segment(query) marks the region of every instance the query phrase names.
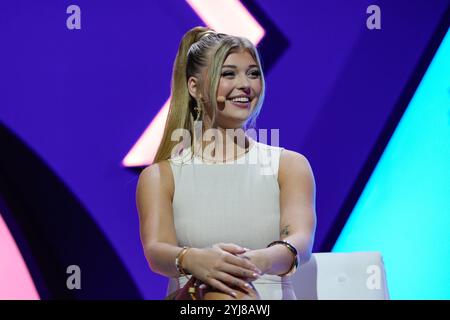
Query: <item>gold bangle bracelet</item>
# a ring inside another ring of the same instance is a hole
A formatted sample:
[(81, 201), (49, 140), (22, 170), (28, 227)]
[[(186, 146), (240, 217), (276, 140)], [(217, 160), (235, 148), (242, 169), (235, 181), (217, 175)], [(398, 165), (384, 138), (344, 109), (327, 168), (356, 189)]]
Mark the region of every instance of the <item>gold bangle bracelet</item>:
[(184, 246), (182, 250), (177, 254), (175, 261), (176, 268), (179, 273), (184, 276), (187, 276), (189, 273), (185, 271), (182, 265), (183, 260), (186, 254), (189, 250), (191, 248)]

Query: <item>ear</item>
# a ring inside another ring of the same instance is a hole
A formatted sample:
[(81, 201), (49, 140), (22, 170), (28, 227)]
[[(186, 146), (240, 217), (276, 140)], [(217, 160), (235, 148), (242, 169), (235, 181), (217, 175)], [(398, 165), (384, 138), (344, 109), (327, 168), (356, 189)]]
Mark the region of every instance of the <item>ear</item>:
[(197, 77), (191, 76), (188, 80), (188, 89), (191, 96), (195, 99), (199, 98), (198, 97), (199, 91), (199, 81)]

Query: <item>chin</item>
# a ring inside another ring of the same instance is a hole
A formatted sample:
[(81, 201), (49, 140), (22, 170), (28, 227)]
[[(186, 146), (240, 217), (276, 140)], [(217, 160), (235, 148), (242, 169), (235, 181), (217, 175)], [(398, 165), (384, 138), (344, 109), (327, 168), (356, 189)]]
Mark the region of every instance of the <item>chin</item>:
[(229, 116), (225, 116), (221, 117), (220, 121), (218, 121), (218, 125), (223, 128), (236, 129), (243, 127), (244, 123), (247, 121), (248, 117), (243, 117), (233, 116), (227, 115)]
[(251, 106), (250, 108), (246, 109), (241, 109), (234, 107), (229, 108), (219, 113), (218, 116), (220, 118), (219, 122), (221, 127), (232, 128), (241, 128), (250, 117), (255, 107)]

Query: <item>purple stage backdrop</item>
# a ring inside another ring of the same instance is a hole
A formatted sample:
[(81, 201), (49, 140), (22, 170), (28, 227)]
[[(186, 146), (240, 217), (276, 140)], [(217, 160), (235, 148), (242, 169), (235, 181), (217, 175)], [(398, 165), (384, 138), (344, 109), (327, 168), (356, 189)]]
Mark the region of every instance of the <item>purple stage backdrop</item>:
[[(185, 0), (149, 1), (45, 1), (15, 0), (0, 2), (0, 122), (29, 147), (61, 180), (83, 206), (111, 244), (144, 299), (160, 299), (165, 293), (166, 279), (151, 272), (144, 257), (139, 237), (138, 217), (135, 204), (135, 191), (138, 173), (121, 165), (122, 161), (169, 96), (172, 66), (182, 34), (195, 25), (205, 25)], [(353, 0), (349, 1), (256, 1), (242, 1), (248, 8), (255, 7), (287, 41), (285, 50), (275, 57), (266, 73), (267, 89), (265, 102), (257, 124), (258, 128), (280, 128), (280, 145), (304, 154), (310, 161), (316, 177), (318, 222), (314, 251), (331, 250), (328, 236), (373, 146), (420, 58), (448, 4), (446, 0), (388, 1)], [(70, 30), (66, 27), (67, 7), (73, 3), (81, 7), (81, 30)], [(366, 27), (367, 7), (376, 3), (381, 9), (382, 29), (370, 30)], [(270, 54), (271, 48), (265, 46), (265, 55)], [(104, 272), (108, 274), (108, 265), (103, 265)]]

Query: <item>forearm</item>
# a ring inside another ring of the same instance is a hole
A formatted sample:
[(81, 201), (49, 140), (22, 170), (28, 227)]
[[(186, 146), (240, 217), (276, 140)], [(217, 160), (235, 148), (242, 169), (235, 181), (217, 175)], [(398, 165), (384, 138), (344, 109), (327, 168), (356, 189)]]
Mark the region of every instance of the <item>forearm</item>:
[(178, 254), (183, 248), (174, 245), (162, 242), (155, 242), (150, 244), (145, 247), (145, 255), (149, 264), (149, 265), (153, 272), (169, 277), (177, 277), (180, 275), (177, 269), (175, 264), (175, 260)]

